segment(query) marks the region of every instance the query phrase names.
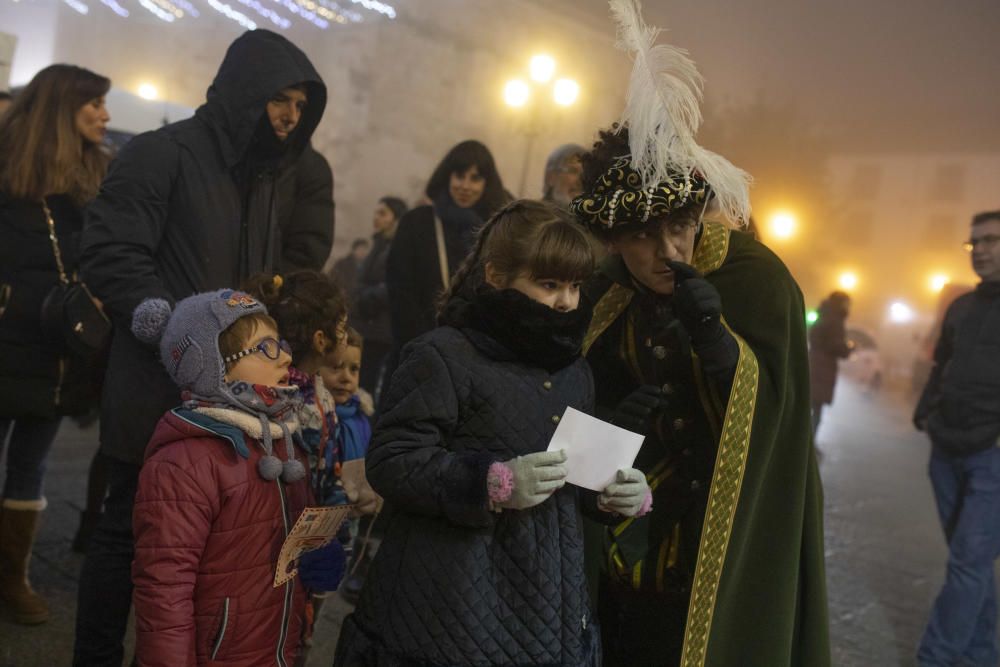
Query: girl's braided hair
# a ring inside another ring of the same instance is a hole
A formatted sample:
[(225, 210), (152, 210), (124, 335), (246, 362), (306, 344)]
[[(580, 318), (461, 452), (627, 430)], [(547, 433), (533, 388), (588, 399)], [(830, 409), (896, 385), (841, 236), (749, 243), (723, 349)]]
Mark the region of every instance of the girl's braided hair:
[(333, 344), (344, 336), (343, 324), (347, 314), (346, 300), (341, 289), (333, 279), (322, 273), (311, 270), (298, 270), (283, 276), (275, 274), (257, 274), (248, 279), (243, 289), (263, 303), (268, 308), (268, 314), (276, 320), (280, 334), (289, 344), (292, 350), (293, 359), (301, 361), (313, 354), (313, 336), (317, 330), (323, 331)]
[(593, 271), (596, 259), (592, 243), (584, 229), (576, 223), (568, 212), (550, 202), (522, 199), (509, 203), (496, 212), (479, 231), (473, 248), (453, 277), (449, 288), (445, 290), (438, 302), (439, 313), (451, 298), (462, 291), (474, 276), (480, 281), (487, 262), (503, 280), (510, 281), (524, 273), (531, 277), (573, 281), (586, 279)]

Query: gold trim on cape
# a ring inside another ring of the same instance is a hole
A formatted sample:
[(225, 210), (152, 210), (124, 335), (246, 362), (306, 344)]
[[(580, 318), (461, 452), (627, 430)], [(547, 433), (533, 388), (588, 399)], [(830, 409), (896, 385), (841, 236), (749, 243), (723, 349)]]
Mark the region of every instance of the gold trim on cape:
[(707, 221), (703, 225), (703, 230), (692, 259), (692, 266), (703, 275), (707, 275), (721, 267), (728, 253), (731, 230), (720, 223)]
[(740, 337), (734, 334), (739, 345), (740, 353), (721, 437), (706, 510), (689, 608), (681, 663), (682, 667), (704, 667), (715, 605), (745, 470), (756, 403), (759, 375), (758, 361), (747, 343)]
[(608, 328), (626, 308), (634, 295), (633, 291), (615, 282), (600, 299), (594, 309), (593, 316), (582, 346), (582, 356), (586, 357), (591, 346)]

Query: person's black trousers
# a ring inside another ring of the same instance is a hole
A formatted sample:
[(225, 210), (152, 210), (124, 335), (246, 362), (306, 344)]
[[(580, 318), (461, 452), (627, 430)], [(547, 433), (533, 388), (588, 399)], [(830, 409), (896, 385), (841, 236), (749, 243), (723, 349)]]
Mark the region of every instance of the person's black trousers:
[(123, 643), (132, 601), (132, 589), (131, 566), (134, 555), (134, 539), (132, 531), (132, 514), (139, 476), (140, 466), (108, 457), (106, 461), (108, 468), (109, 492), (105, 502), (103, 515), (91, 539), (81, 572), (79, 583), (73, 667), (121, 667), (124, 653)]

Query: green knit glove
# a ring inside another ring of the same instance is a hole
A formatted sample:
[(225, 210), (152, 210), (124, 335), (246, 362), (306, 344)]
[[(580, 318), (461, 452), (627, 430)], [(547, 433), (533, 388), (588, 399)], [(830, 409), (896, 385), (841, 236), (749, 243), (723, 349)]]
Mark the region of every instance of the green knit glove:
[(490, 496), (496, 507), (521, 510), (535, 506), (543, 502), (557, 490), (565, 485), (568, 472), (565, 464), (567, 457), (565, 450), (538, 452), (522, 456), (494, 465), (506, 468), (497, 475), (495, 470), (491, 470), (488, 482), (490, 486)]

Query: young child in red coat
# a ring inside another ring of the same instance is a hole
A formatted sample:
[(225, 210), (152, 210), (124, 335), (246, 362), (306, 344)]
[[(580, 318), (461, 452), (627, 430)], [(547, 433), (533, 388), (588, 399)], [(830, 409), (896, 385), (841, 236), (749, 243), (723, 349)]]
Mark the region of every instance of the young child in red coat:
[(311, 497), (297, 434), (298, 387), (289, 384), (290, 353), (263, 305), (248, 295), (231, 289), (184, 298), (172, 312), (165, 301), (148, 301), (139, 306), (133, 318), (133, 331), (142, 341), (159, 341), (162, 362), (182, 391), (183, 406), (166, 413), (155, 430), (140, 477), (133, 518), (136, 550), (133, 572), (138, 664), (145, 666), (293, 664), (300, 652), (303, 632), (309, 571), (276, 588), (273, 584), (281, 544)]

